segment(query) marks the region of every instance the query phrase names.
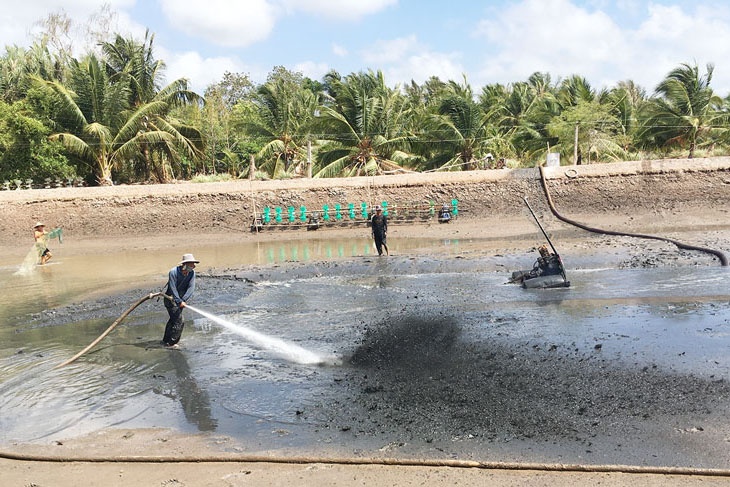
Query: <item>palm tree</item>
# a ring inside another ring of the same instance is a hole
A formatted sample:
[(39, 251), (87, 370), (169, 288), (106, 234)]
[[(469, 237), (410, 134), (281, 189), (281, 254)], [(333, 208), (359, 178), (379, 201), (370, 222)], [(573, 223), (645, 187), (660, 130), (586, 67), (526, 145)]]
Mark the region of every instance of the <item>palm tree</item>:
[(616, 87), (610, 90), (608, 96), (608, 102), (612, 108), (612, 113), (617, 119), (620, 125), (620, 134), (617, 134), (617, 141), (625, 151), (633, 150), (635, 145), (635, 139), (638, 129), (638, 115), (646, 101), (646, 91), (630, 80), (619, 82)]
[(137, 106), (152, 100), (161, 88), (161, 81), (164, 76), (165, 65), (163, 61), (154, 59), (153, 47), (154, 35), (146, 31), (144, 41), (141, 43), (131, 38), (125, 38), (118, 34), (113, 42), (104, 42), (101, 46), (107, 66), (107, 71), (111, 81), (115, 82), (120, 78), (130, 83), (129, 91), (130, 105)]
[(499, 128), (500, 136), (510, 142), (506, 145), (513, 148), (516, 156), (521, 159), (536, 161), (538, 157), (543, 155), (548, 146), (557, 143), (556, 139), (547, 132), (547, 125), (553, 117), (559, 113), (559, 107), (554, 92), (550, 87), (549, 76), (536, 73), (529, 78), (528, 82), (518, 82), (506, 87), (499, 85), (491, 85), (483, 88), (480, 98), (480, 102), (487, 114), (488, 119)]
[(575, 75), (563, 80), (557, 89), (556, 96), (557, 101), (563, 109), (576, 105), (581, 102), (593, 102), (598, 97), (602, 96), (604, 93), (598, 93), (593, 89), (588, 81), (583, 77)]
[(388, 88), (385, 84), (382, 71), (351, 74), (342, 79), (334, 71), (325, 77), (327, 89), (325, 104), (319, 108), (319, 115), (315, 121), (315, 130), (320, 130), (319, 139), (327, 141), (319, 151), (319, 170), (314, 177), (373, 175), (403, 170), (402, 164), (407, 164), (411, 156), (407, 151), (411, 138), (406, 132), (408, 109), (407, 99), (397, 90)]
[(706, 65), (706, 74), (701, 77), (697, 66), (691, 66), (685, 63), (671, 71), (657, 87), (654, 96), (647, 102), (643, 116), (641, 137), (645, 145), (663, 149), (674, 147), (680, 147), (688, 150), (688, 157), (692, 158), (698, 145), (704, 141), (709, 141), (718, 124), (726, 115), (721, 109), (723, 100), (715, 94), (710, 86), (714, 69), (712, 64)]
[(487, 154), (496, 149), (491, 143), (495, 134), (484, 111), (474, 99), (472, 90), (466, 80), (462, 86), (451, 81), (448, 91), (444, 92), (434, 113), (427, 119), (426, 132), (434, 149), (434, 154), (426, 164), (429, 169), (448, 170), (471, 170), (476, 169)]
[(290, 174), (296, 167), (297, 163), (305, 160), (307, 142), (310, 140), (308, 126), (313, 118), (318, 105), (318, 96), (310, 90), (302, 87), (297, 77), (280, 70), (277, 76), (272, 77), (264, 84), (260, 86), (252, 102), (257, 108), (254, 115), (243, 124), (247, 133), (262, 140), (263, 146), (257, 156), (261, 161), (258, 168), (266, 171), (274, 177)]
[(16, 46), (7, 46), (5, 54), (0, 59), (0, 99), (9, 103), (23, 99), (27, 94), (33, 75), (46, 79), (58, 79), (61, 74), (57, 60), (49, 52), (47, 46), (37, 42), (28, 49)]
[(165, 118), (173, 105), (185, 97), (178, 84), (173, 84), (160, 91), (153, 100), (138, 107), (129, 107), (129, 82), (111, 82), (102, 62), (92, 55), (82, 62), (72, 60), (70, 83), (74, 91), (55, 81), (46, 81), (36, 78), (38, 85), (56, 96), (60, 108), (56, 118), (59, 130), (49, 138), (61, 142), (69, 153), (91, 166), (99, 184), (108, 186), (112, 181), (112, 171), (118, 166), (141, 155), (144, 148), (152, 148), (168, 158), (177, 158), (181, 156), (196, 157), (199, 151), (200, 139), (186, 127)]
[[(165, 62), (155, 59), (153, 46), (155, 37), (146, 30), (143, 42), (117, 35), (114, 42), (105, 42), (101, 45), (106, 63), (106, 70), (110, 83), (128, 83), (129, 108), (134, 109), (153, 102), (162, 102), (166, 107), (163, 112), (144, 119), (142, 130), (147, 132), (151, 129), (158, 130), (163, 123), (158, 117), (163, 116), (172, 121), (169, 115), (171, 110), (202, 100), (197, 94), (188, 89), (186, 79), (178, 79), (163, 87), (161, 83), (164, 77)], [(169, 164), (177, 159), (168, 156), (174, 152), (160, 142), (155, 146), (148, 146), (143, 143), (140, 147), (140, 156), (132, 159), (135, 174), (148, 179), (153, 171), (157, 180), (164, 183), (168, 178), (168, 169), (174, 172), (175, 168)], [(176, 121), (172, 126), (173, 132), (177, 131), (179, 136), (187, 130), (195, 140), (198, 147), (202, 147), (201, 134), (195, 130)]]

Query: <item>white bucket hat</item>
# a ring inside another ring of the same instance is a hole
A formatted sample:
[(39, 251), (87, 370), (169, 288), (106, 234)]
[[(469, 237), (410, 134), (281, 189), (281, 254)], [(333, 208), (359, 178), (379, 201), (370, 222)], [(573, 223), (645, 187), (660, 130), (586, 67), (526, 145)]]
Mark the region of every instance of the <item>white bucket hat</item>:
[(34, 226), (33, 228), (35, 228), (33, 229), (43, 226), (44, 228), (45, 224), (41, 222), (37, 222)]
[(193, 255), (194, 254), (188, 253), (190, 254), (184, 254), (181, 261), (178, 265), (182, 265), (186, 263), (199, 263), (200, 261), (195, 259)]

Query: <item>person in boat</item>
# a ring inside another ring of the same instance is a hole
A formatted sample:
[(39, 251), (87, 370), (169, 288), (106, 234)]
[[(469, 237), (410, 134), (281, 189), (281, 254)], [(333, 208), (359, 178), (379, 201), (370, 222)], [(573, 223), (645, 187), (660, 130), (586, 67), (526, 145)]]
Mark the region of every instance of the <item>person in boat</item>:
[(556, 254), (549, 252), (549, 251), (546, 245), (542, 245), (537, 249), (540, 255), (534, 265), (529, 277), (545, 276), (554, 275), (559, 275), (563, 273), (562, 263)]
[(451, 219), (451, 212), (449, 207), (448, 204), (444, 203), (440, 209), (438, 213), (438, 221), (441, 223), (448, 223)]
[(34, 239), (39, 258), (38, 263), (40, 265), (44, 265), (52, 258), (52, 254), (49, 249), (47, 244), (49, 235), (45, 230), (45, 224), (41, 222), (37, 222), (34, 227)]
[(169, 317), (166, 325), (162, 343), (165, 347), (176, 348), (181, 337), (184, 325), (182, 314), (183, 310), (187, 305), (187, 301), (191, 299), (195, 290), (195, 270), (196, 264), (200, 262), (194, 258), (193, 254), (184, 254), (181, 261), (178, 265), (171, 269), (168, 275), (168, 282), (165, 294), (171, 297), (171, 299), (164, 298), (164, 304), (167, 310)]

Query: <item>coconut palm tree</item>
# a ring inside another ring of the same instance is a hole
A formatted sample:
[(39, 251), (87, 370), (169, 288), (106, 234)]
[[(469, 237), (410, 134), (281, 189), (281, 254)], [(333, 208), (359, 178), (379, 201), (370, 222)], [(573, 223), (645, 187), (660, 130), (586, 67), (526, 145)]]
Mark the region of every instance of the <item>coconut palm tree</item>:
[(263, 141), (263, 146), (257, 155), (260, 162), (259, 169), (267, 171), (273, 178), (293, 173), (306, 158), (307, 142), (311, 140), (308, 127), (312, 120), (318, 105), (318, 96), (310, 90), (302, 87), (299, 77), (280, 69), (276, 76), (272, 76), (267, 82), (260, 86), (251, 103), (257, 108), (243, 124), (244, 130), (250, 135)]
[(719, 122), (723, 121), (727, 115), (721, 110), (723, 100), (714, 93), (710, 86), (714, 69), (712, 64), (706, 65), (706, 74), (701, 76), (697, 67), (685, 63), (671, 71), (663, 81), (657, 86), (654, 96), (648, 101), (642, 114), (643, 122), (640, 136), (645, 146), (668, 150), (674, 147), (687, 149), (689, 158), (694, 157), (697, 146), (704, 142), (711, 142), (713, 134), (718, 131)]
[(193, 131), (184, 126), (166, 118), (172, 107), (187, 96), (181, 93), (179, 83), (174, 83), (159, 92), (153, 100), (138, 107), (129, 106), (130, 84), (125, 80), (111, 81), (103, 63), (92, 55), (83, 61), (72, 60), (70, 80), (71, 90), (57, 81), (46, 81), (36, 77), (36, 83), (54, 95), (60, 108), (55, 118), (58, 130), (50, 138), (61, 142), (69, 153), (91, 167), (99, 184), (107, 185), (112, 183), (112, 171), (120, 165), (139, 157), (144, 149), (156, 151), (163, 157), (174, 159), (183, 156), (194, 158), (199, 154), (201, 139)]
[(426, 137), (432, 146), (432, 154), (424, 168), (443, 170), (470, 170), (478, 168), (489, 154), (497, 148), (493, 144), (495, 132), (486, 114), (475, 100), (471, 87), (464, 79), (464, 84), (460, 85), (451, 81), (448, 89), (442, 93), (440, 100), (434, 111), (426, 120)]
[(103, 42), (101, 46), (107, 66), (107, 72), (112, 82), (122, 79), (130, 84), (129, 89), (130, 104), (136, 107), (152, 100), (162, 87), (161, 82), (164, 76), (165, 62), (155, 59), (153, 49), (154, 35), (146, 31), (144, 41), (141, 43), (132, 38), (125, 38), (117, 33), (114, 42)]
[(517, 158), (528, 161), (535, 161), (544, 154), (547, 147), (555, 144), (558, 141), (547, 133), (547, 125), (553, 117), (559, 113), (559, 107), (553, 90), (549, 88), (549, 77), (536, 72), (527, 82), (520, 82), (507, 86), (493, 85), (483, 88), (480, 98), (480, 103), (485, 110), (489, 120), (499, 128), (499, 133), (509, 142), (506, 147), (512, 147)]
[(31, 84), (31, 77), (36, 76), (46, 79), (60, 79), (62, 71), (59, 66), (59, 61), (51, 55), (47, 47), (41, 43), (37, 42), (27, 49), (16, 46), (7, 46), (5, 54), (0, 59), (0, 99), (9, 103), (25, 98)]
[(645, 90), (630, 80), (625, 81), (620, 81), (614, 88), (610, 90), (607, 99), (608, 104), (612, 107), (612, 113), (617, 119), (620, 125), (620, 132), (617, 136), (616, 140), (621, 146), (624, 151), (631, 151), (635, 149), (635, 141), (638, 129), (638, 115), (647, 99)]
[[(113, 42), (103, 42), (101, 46), (110, 83), (128, 83), (129, 107), (134, 109), (153, 102), (161, 101), (168, 106), (163, 115), (172, 120), (169, 116), (171, 110), (193, 103), (202, 102), (200, 96), (189, 90), (185, 79), (176, 80), (166, 86), (161, 85), (166, 67), (163, 61), (154, 58), (154, 35), (146, 31), (143, 42), (117, 35)], [(140, 148), (141, 157), (132, 158), (134, 174), (149, 180), (152, 172), (160, 183), (169, 179), (168, 172), (183, 172), (181, 167), (174, 168), (171, 164), (177, 159), (168, 157), (169, 149), (158, 143), (156, 147), (149, 147), (143, 144)], [(202, 145), (201, 136), (195, 130), (178, 122), (172, 127), (181, 132), (190, 131), (198, 145)], [(160, 125), (160, 120), (147, 118), (142, 130), (147, 131), (152, 126)]]
[(342, 79), (337, 73), (331, 72), (325, 78), (326, 93), (325, 103), (319, 109), (314, 126), (320, 140), (326, 141), (319, 150), (319, 170), (314, 177), (373, 175), (402, 170), (412, 156), (407, 151), (412, 138), (406, 131), (409, 107), (406, 98), (398, 90), (387, 88), (381, 71), (365, 73), (353, 73)]

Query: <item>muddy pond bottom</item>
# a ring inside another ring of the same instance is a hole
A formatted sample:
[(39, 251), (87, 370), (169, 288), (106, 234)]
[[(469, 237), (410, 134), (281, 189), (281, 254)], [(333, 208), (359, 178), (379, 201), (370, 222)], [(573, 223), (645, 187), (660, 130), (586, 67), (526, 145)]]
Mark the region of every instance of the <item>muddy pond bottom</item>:
[[(186, 324), (179, 350), (164, 349), (159, 343), (167, 316), (160, 301), (148, 300), (92, 351), (66, 367), (54, 368), (93, 340), (144, 291), (130, 290), (16, 320), (0, 329), (0, 444), (49, 443), (109, 428), (170, 428), (180, 432), (228, 436), (236, 442), (236, 451), (301, 454), (480, 459), (494, 461), (512, 461), (726, 467), (729, 429), (725, 418), (730, 404), (730, 323), (726, 269), (700, 266), (622, 270), (586, 262), (582, 269), (569, 271), (570, 289), (528, 290), (506, 283), (514, 256), (499, 256), (480, 259), (377, 257), (351, 259), (250, 269), (228, 269), (200, 277), (193, 310), (184, 311)], [(287, 351), (297, 349), (324, 359), (310, 362), (296, 359)], [(285, 344), (277, 349), (241, 330)]]

